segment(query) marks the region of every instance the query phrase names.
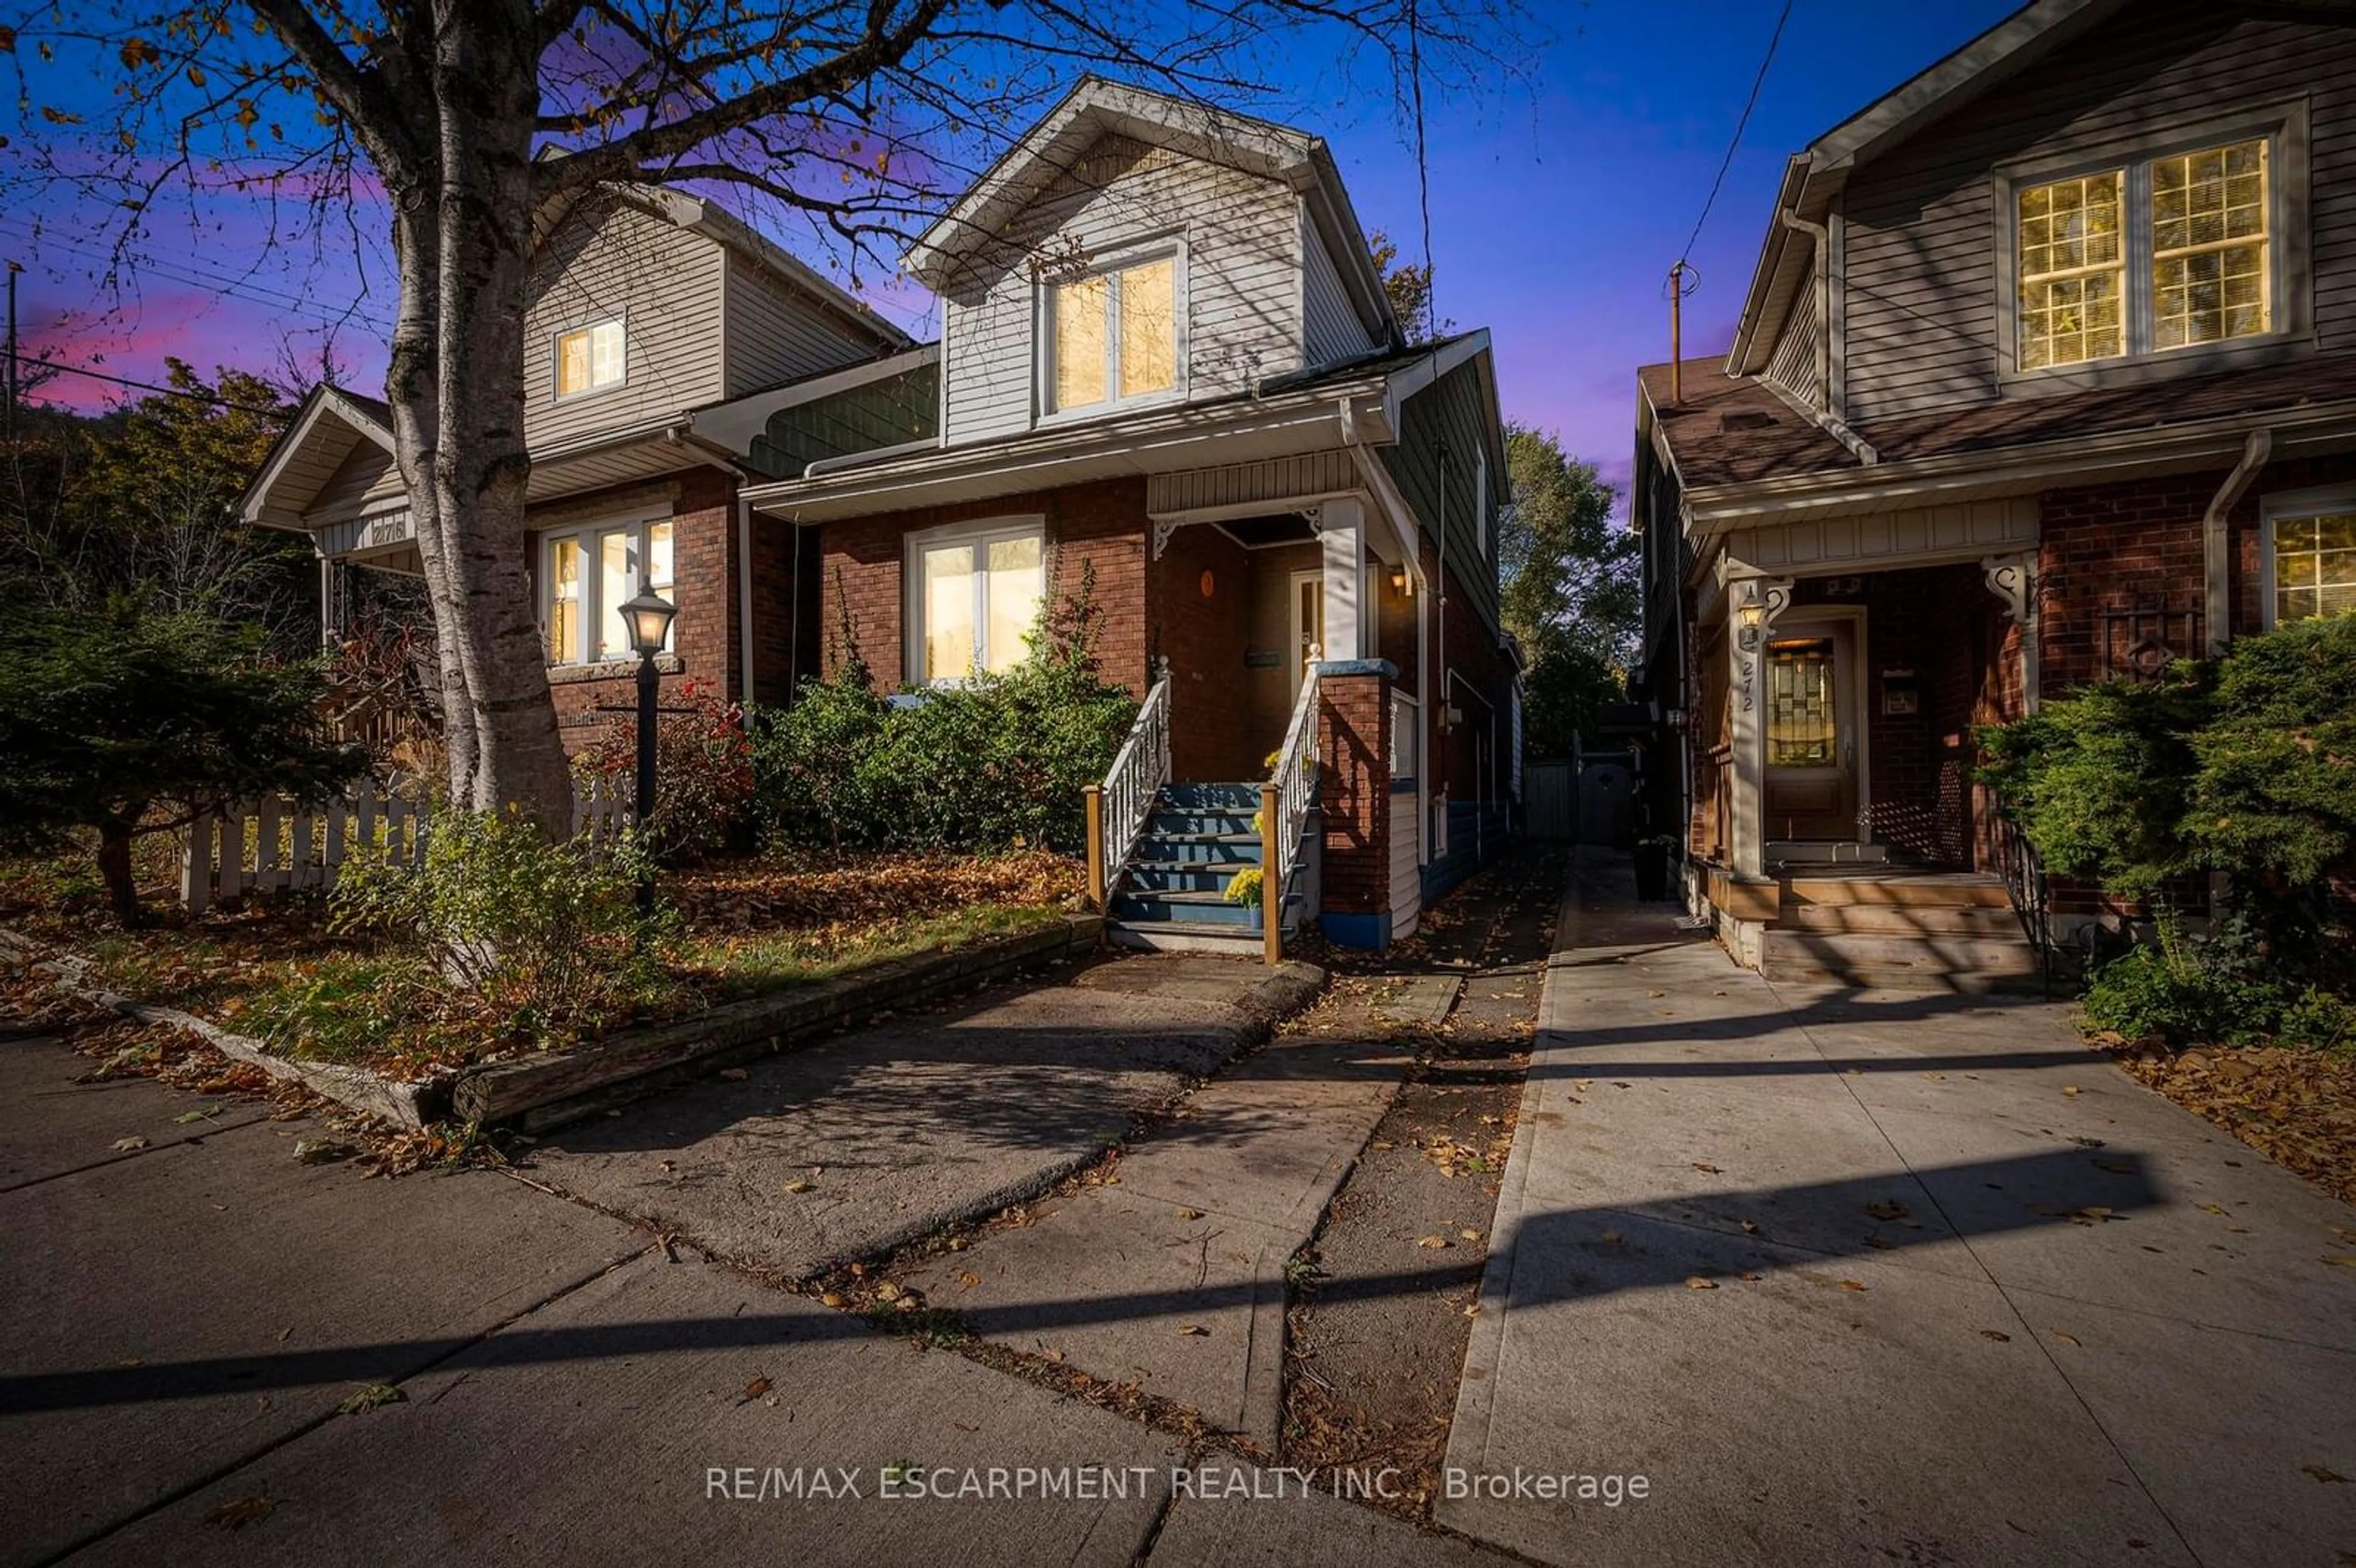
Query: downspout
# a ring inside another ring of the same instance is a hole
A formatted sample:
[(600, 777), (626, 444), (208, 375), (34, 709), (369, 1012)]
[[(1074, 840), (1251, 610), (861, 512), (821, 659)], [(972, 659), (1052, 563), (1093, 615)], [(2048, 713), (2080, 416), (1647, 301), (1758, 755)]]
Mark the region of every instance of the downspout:
[(2273, 440), (2270, 429), (2261, 428), (2249, 432), (2242, 459), (2211, 499), (2203, 515), (2205, 652), (2211, 657), (2223, 655), (2231, 644), (2230, 542), (2227, 516), (2244, 496), (2270, 456)]
[(755, 700), (754, 654), (751, 536), (751, 504), (740, 496), (737, 501), (737, 537), (739, 609), (740, 701), (749, 708)]
[(1808, 237), (1815, 248), (1814, 282), (1818, 331), (1816, 348), (1820, 406), (1812, 407), (1806, 411), (1865, 466), (1876, 466), (1879, 460), (1877, 451), (1833, 412), (1831, 341), (1830, 235), (1825, 224), (1800, 217), (1789, 208), (1779, 211), (1779, 219), (1786, 226)]

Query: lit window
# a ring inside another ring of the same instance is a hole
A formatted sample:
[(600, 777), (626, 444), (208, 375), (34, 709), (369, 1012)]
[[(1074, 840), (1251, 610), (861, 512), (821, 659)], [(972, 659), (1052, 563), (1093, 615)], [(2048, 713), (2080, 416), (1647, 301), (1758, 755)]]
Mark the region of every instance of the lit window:
[(2153, 347), (2165, 349), (2263, 334), (2268, 329), (2267, 145), (2262, 140), (2156, 161), (2152, 165)]
[(961, 680), (978, 672), (1002, 674), (1015, 667), (1027, 654), (1026, 638), (1036, 623), (1045, 589), (1044, 534), (1036, 525), (989, 528), (912, 541), (911, 642), (921, 681), (927, 684)]
[(2356, 611), (2356, 498), (2348, 507), (2319, 515), (2273, 519), (2274, 620), (2278, 623)]
[(2035, 370), (2226, 342), (2276, 331), (2270, 209), (2271, 143), (2261, 137), (2017, 188), (2013, 214), (2017, 293), (2016, 357), (2019, 369)]
[[(667, 599), (673, 599), (674, 524), (669, 518), (598, 525), (544, 539), (543, 620), (549, 660), (559, 665), (634, 657), (619, 607), (644, 586)], [(675, 636), (678, 622), (674, 619), (669, 635)]]
[(2023, 189), (2019, 193), (2019, 363), (2024, 370), (2114, 357), (2125, 352), (2124, 258), (2121, 229), (2123, 170)]
[(1834, 680), (1835, 649), (1831, 638), (1780, 640), (1768, 645), (1768, 763), (1777, 766), (1825, 766), (1832, 763), (1837, 754), (1837, 723)]
[(1055, 409), (1066, 410), (1147, 397), (1173, 390), (1178, 383), (1177, 259), (1165, 256), (1051, 286), (1049, 293), (1050, 382)]
[(613, 320), (574, 329), (560, 335), (556, 342), (556, 396), (567, 397), (619, 385), (626, 379), (626, 332), (623, 321)]

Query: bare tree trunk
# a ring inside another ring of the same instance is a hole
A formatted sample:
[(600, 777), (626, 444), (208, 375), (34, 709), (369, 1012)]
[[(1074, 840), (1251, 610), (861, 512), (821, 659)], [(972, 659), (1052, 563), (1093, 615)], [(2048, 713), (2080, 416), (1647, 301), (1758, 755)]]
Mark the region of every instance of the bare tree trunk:
[(139, 901), (131, 854), (135, 816), (110, 818), (101, 823), (98, 865), (113, 912), (123, 929), (137, 929), (145, 924), (145, 912)]
[(532, 251), (531, 144), (539, 107), (537, 18), (528, 0), (443, 0), (438, 19), (434, 69), (440, 125), (437, 390), (439, 437), (431, 473), (447, 588), (459, 606), (457, 650), (475, 746), (471, 788), (460, 800), (483, 811), (519, 805), (552, 837), (570, 835), (573, 801), (569, 768), (557, 727), (526, 560), (524, 518), (530, 464), (524, 432), (523, 325)]

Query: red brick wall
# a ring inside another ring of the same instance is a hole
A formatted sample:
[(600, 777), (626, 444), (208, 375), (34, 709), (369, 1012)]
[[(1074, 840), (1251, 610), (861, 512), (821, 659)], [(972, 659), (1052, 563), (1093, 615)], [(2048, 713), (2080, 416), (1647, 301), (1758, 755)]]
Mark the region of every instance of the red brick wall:
[(1320, 681), (1320, 720), (1322, 843), (1321, 897), (1323, 909), (1339, 913), (1380, 914), (1389, 912), (1389, 780), (1390, 705), (1387, 681), (1378, 675), (1324, 677)]
[(905, 686), (903, 623), (905, 539), (911, 532), (989, 518), (1043, 516), (1057, 592), (1067, 595), (1078, 590), (1085, 562), (1095, 566), (1095, 603), (1106, 613), (1098, 656), (1108, 678), (1126, 685), (1141, 699), (1147, 685), (1145, 482), (1133, 478), (819, 525), (821, 661), (829, 672), (841, 665), (845, 614), (880, 689), (894, 690)]
[[(540, 533), (668, 503), (674, 521), (674, 656), (665, 660), (661, 701), (677, 701), (685, 684), (734, 697), (737, 678), (737, 602), (732, 585), (735, 513), (733, 481), (715, 470), (695, 470), (657, 482), (601, 491), (533, 508), (528, 517), (530, 558), (535, 574), (541, 569)], [(597, 678), (581, 678), (576, 669), (552, 668), (552, 690), (565, 745), (573, 752), (592, 744), (603, 729), (625, 716), (600, 709), (635, 703), (635, 667), (626, 660), (598, 666)]]

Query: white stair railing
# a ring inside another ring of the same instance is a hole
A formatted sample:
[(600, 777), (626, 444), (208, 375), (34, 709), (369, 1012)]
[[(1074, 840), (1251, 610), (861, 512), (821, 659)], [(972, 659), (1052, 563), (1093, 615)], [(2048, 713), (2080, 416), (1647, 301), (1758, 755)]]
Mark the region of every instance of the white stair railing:
[(1103, 864), (1107, 896), (1116, 888), (1170, 773), (1170, 681), (1165, 670), (1154, 681), (1128, 736), (1111, 765), (1103, 784)]
[(1291, 877), (1301, 859), (1307, 816), (1317, 799), (1320, 766), (1317, 720), (1319, 684), (1314, 665), (1306, 669), (1284, 741), (1269, 782), (1278, 793), (1279, 818), (1273, 826), (1278, 861), (1272, 869), (1280, 901), (1289, 893)]

